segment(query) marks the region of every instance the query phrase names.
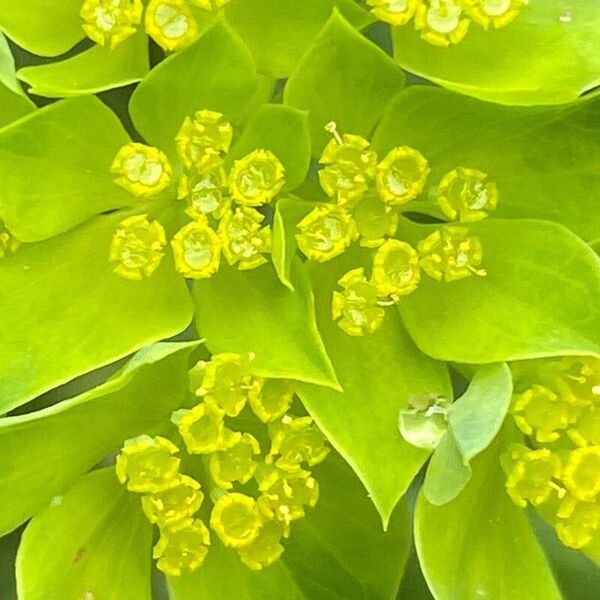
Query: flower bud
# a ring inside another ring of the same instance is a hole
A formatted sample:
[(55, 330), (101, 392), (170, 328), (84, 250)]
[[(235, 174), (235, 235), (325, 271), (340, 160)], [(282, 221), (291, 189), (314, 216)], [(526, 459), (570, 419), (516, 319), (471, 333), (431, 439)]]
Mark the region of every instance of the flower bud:
[(236, 548), (247, 546), (257, 539), (262, 525), (262, 520), (255, 500), (247, 495), (236, 493), (226, 493), (215, 501), (210, 520), (210, 526), (217, 534), (225, 546)]
[(260, 447), (258, 442), (250, 433), (243, 433), (238, 441), (228, 449), (219, 451), (211, 455), (209, 463), (209, 469), (215, 483), (221, 488), (225, 490), (229, 490), (233, 487), (232, 483), (237, 482), (244, 484), (252, 478), (255, 472), (257, 466), (253, 456), (260, 454)]
[(210, 533), (203, 521), (190, 519), (170, 528), (162, 530), (160, 539), (153, 551), (153, 558), (158, 559), (157, 568), (168, 576), (180, 576), (183, 571), (193, 572), (202, 565), (207, 554), (210, 543)]
[(372, 195), (367, 195), (359, 201), (353, 211), (353, 216), (360, 238), (360, 245), (364, 247), (373, 248), (381, 246), (385, 241), (387, 236), (391, 236), (395, 234), (398, 226), (398, 221), (397, 210), (387, 205), (376, 196)]
[(257, 381), (260, 386), (248, 392), (248, 400), (251, 407), (256, 416), (264, 423), (268, 423), (280, 418), (285, 414), (291, 405), (294, 394), (292, 381), (287, 379), (265, 379)]
[(402, 438), (413, 446), (433, 450), (438, 446), (448, 429), (448, 415), (452, 402), (448, 399), (431, 395), (415, 395), (409, 399), (408, 405), (399, 412), (399, 428)]
[(237, 551), (243, 564), (253, 570), (260, 570), (276, 562), (281, 556), (284, 551), (284, 547), (281, 543), (281, 539), (285, 536), (286, 528), (284, 524), (276, 520), (272, 519), (263, 524), (258, 535), (255, 540), (248, 545), (238, 549)]

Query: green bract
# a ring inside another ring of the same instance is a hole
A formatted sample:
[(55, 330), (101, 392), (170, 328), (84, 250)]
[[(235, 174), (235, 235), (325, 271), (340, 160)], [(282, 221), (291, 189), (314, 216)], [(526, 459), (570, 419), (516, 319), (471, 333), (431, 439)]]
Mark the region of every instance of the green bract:
[[(0, 485), (0, 596), (2, 600), (332, 600), (434, 597), (438, 600), (571, 600), (597, 597), (595, 583), (579, 595), (572, 579), (593, 581), (600, 563), (600, 190), (599, 150), (600, 8), (588, 0), (27, 0), (0, 2)], [(563, 561), (577, 554), (586, 562), (575, 571)]]

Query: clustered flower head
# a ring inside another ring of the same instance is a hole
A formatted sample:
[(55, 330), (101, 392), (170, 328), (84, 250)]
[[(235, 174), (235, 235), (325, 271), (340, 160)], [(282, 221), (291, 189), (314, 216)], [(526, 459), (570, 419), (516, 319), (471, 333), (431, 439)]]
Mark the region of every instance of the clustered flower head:
[(514, 444), (503, 457), (503, 466), (507, 475), (506, 490), (517, 505), (525, 507), (529, 504), (536, 506), (547, 503), (555, 509), (555, 526), (558, 536), (565, 545), (575, 548), (585, 547), (600, 527), (600, 360), (588, 357), (570, 357), (557, 360), (535, 361), (532, 373), (527, 379), (537, 381), (513, 397), (512, 416), (520, 430), (528, 436), (528, 445)]
[(529, 0), (367, 0), (367, 4), (372, 7), (372, 13), (381, 20), (395, 26), (405, 25), (414, 19), (414, 26), (424, 40), (436, 46), (445, 47), (458, 43), (467, 35), (472, 21), (487, 30), (491, 27), (498, 29), (511, 23), (519, 14), (523, 6), (527, 4)]
[(199, 22), (206, 11), (215, 11), (223, 7), (230, 0), (149, 0), (145, 9), (141, 0), (85, 0), (79, 13), (83, 22), (82, 27), (87, 36), (99, 45), (113, 49), (136, 32), (143, 19), (146, 33), (160, 46), (167, 51), (177, 51), (190, 44), (199, 33)]
[[(294, 395), (291, 381), (256, 377), (250, 372), (254, 354), (215, 354), (210, 361), (200, 361), (190, 372), (190, 390), (201, 402), (190, 408), (177, 411), (171, 416), (188, 455), (182, 463), (193, 468), (195, 460), (200, 460), (199, 467), (207, 472), (210, 499), (212, 503), (208, 524), (197, 515), (206, 500), (200, 482), (181, 472), (182, 460), (176, 457), (180, 450), (170, 439), (145, 435), (126, 441), (116, 460), (116, 475), (129, 491), (141, 494), (141, 507), (148, 520), (159, 528), (160, 538), (153, 551), (158, 569), (171, 576), (195, 570), (201, 566), (209, 550), (212, 530), (224, 545), (235, 550), (244, 564), (253, 570), (259, 570), (277, 561), (284, 551), (282, 540), (290, 536), (292, 522), (305, 516), (305, 507), (315, 507), (319, 497), (319, 486), (309, 469), (323, 461), (330, 451), (324, 436), (309, 417), (295, 417), (289, 414)], [(250, 432), (233, 429), (253, 420), (266, 431), (262, 443)]]
[(396, 304), (402, 297), (416, 290), (421, 280), (421, 271), (437, 281), (451, 282), (475, 275), (485, 277), (486, 271), (480, 267), (483, 255), (480, 240), (469, 234), (468, 223), (484, 219), (497, 206), (498, 194), (496, 186), (485, 173), (472, 168), (458, 168), (446, 174), (432, 192), (438, 207), (449, 220), (458, 223), (442, 226), (413, 248), (409, 243), (392, 238), (397, 232), (399, 207), (417, 198), (423, 191), (430, 173), (428, 161), (418, 150), (405, 146), (395, 147), (380, 161), (367, 140), (360, 136), (338, 133), (335, 123), (330, 123), (325, 128), (334, 135), (325, 148), (320, 160), (319, 179), (322, 189), (333, 201), (319, 204), (298, 223), (297, 244), (304, 255), (318, 262), (324, 262), (343, 254), (356, 239), (364, 247), (375, 249), (370, 276), (363, 268), (351, 269), (338, 281), (341, 291), (333, 291), (332, 317), (347, 334), (358, 337), (375, 331), (384, 323), (384, 307)]
[[(264, 149), (257, 149), (233, 163), (230, 169), (225, 169), (225, 161), (233, 139), (233, 129), (220, 112), (199, 109), (192, 117), (186, 118), (175, 139), (182, 170), (177, 186), (177, 198), (185, 203), (185, 213), (192, 220), (173, 236), (170, 242), (177, 271), (187, 278), (198, 279), (209, 278), (219, 270), (222, 254), (228, 262), (242, 270), (255, 268), (267, 262), (265, 255), (271, 251), (271, 228), (264, 224), (265, 216), (259, 209), (270, 203), (281, 190), (285, 182), (285, 168), (273, 153)], [(139, 279), (152, 275), (162, 260), (166, 238), (164, 228), (156, 221), (150, 221), (146, 213), (123, 220), (118, 226), (112, 242), (109, 257), (117, 274), (130, 279)], [(174, 171), (166, 155), (160, 149), (134, 142), (121, 147), (110, 169), (116, 176), (115, 182), (139, 199), (156, 197), (172, 184)]]

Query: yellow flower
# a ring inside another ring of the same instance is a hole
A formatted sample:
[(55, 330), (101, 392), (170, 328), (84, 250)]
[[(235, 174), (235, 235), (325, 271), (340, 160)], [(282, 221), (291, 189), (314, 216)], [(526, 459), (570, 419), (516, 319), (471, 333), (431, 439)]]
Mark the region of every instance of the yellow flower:
[(133, 194), (140, 197), (151, 197), (157, 195), (170, 184), (172, 177), (172, 168), (165, 154), (157, 148), (138, 143), (131, 142), (123, 146), (116, 155), (111, 166), (111, 172), (118, 175), (116, 183)]
[(400, 296), (409, 294), (415, 290), (419, 284), (420, 278), (419, 256), (416, 250), (406, 243), (398, 240), (388, 240), (378, 249), (373, 260), (372, 282), (376, 287), (379, 295), (384, 296), (390, 295), (396, 298)]
[(498, 197), (497, 187), (493, 182), (487, 181), (488, 175), (478, 170), (460, 167), (444, 175), (436, 190), (436, 200), (443, 212), (449, 219), (464, 222), (473, 222), (481, 220), (488, 216), (488, 211), (495, 209), (497, 205)]
[(279, 193), (285, 182), (285, 169), (279, 160), (272, 152), (258, 148), (240, 160), (235, 160), (229, 175), (229, 188), (233, 199), (243, 206), (253, 207), (269, 203)]
[(528, 0), (466, 0), (465, 10), (470, 18), (476, 23), (487, 29), (492, 25), (497, 29), (505, 26), (512, 22), (518, 15), (522, 7), (527, 4)]
[(576, 503), (576, 505), (568, 518), (558, 521), (555, 526), (559, 539), (567, 546), (576, 549), (580, 549), (586, 546), (594, 537), (600, 526), (600, 505), (596, 503), (582, 503)]
[(260, 570), (276, 562), (281, 556), (284, 551), (281, 541), (282, 537), (286, 537), (286, 528), (284, 524), (276, 520), (272, 519), (263, 524), (258, 535), (253, 542), (248, 545), (238, 549), (237, 551), (243, 564), (253, 570)]
[(515, 395), (512, 410), (513, 416), (518, 427), (527, 435), (535, 435), (537, 441), (544, 443), (556, 441), (560, 436), (559, 432), (566, 429), (569, 423), (569, 406), (551, 390), (543, 386), (536, 384), (522, 394)]
[(256, 463), (252, 456), (260, 454), (260, 447), (258, 442), (250, 433), (243, 433), (237, 443), (225, 450), (219, 451), (211, 455), (209, 463), (209, 469), (215, 483), (222, 489), (229, 490), (233, 487), (232, 482), (237, 482), (244, 484), (252, 478), (256, 469)]
[(207, 362), (203, 361), (198, 362), (194, 368), (190, 370), (190, 380), (195, 394), (219, 405), (226, 414), (231, 417), (237, 416), (245, 406), (249, 395), (256, 392), (259, 388), (259, 384), (253, 377), (251, 371), (251, 363), (254, 358), (253, 354), (220, 353), (212, 356), (211, 360)]
[(189, 453), (194, 454), (209, 454), (232, 446), (239, 441), (241, 434), (233, 432), (226, 428), (224, 422), (224, 412), (211, 398), (206, 400), (190, 410), (182, 409), (173, 413), (171, 420), (176, 425)]
[(335, 199), (341, 204), (352, 203), (360, 198), (368, 188), (368, 182), (374, 178), (377, 161), (377, 156), (375, 152), (369, 149), (369, 142), (361, 136), (349, 134), (339, 135), (334, 132), (335, 136), (326, 146), (320, 159), (320, 163), (325, 166), (319, 172), (319, 178), (321, 186), (327, 195)]
[(161, 536), (153, 551), (153, 558), (158, 559), (157, 568), (164, 573), (170, 576), (180, 576), (183, 571), (193, 572), (202, 565), (207, 554), (210, 543), (210, 534), (203, 521), (190, 519), (170, 528), (161, 530)]
[(211, 514), (210, 523), (211, 528), (215, 531), (225, 546), (236, 548), (247, 546), (257, 539), (262, 525), (262, 520), (255, 500), (247, 495), (236, 493), (227, 493), (216, 500)]
[(142, 497), (142, 508), (149, 521), (156, 524), (162, 529), (173, 526), (192, 517), (199, 509), (205, 497), (200, 490), (200, 483), (187, 475), (178, 475), (173, 486), (165, 490), (148, 495)]
[(304, 462), (309, 466), (313, 466), (323, 461), (330, 451), (325, 438), (319, 429), (312, 423), (312, 417), (304, 417), (296, 418), (286, 415), (278, 422), (270, 423), (269, 428), (269, 433), (272, 442), (270, 451), (265, 459), (266, 464), (273, 464), (282, 470), (292, 472), (301, 470), (301, 466)]
[(259, 385), (248, 392), (248, 401), (255, 415), (264, 423), (268, 423), (280, 418), (286, 413), (290, 406), (294, 395), (294, 391), (292, 381), (287, 379), (265, 379), (257, 381)]
[(600, 493), (600, 446), (589, 446), (582, 448), (578, 448), (570, 452), (564, 468), (563, 479), (564, 484), (574, 498), (582, 502), (594, 502)]
[(381, 199), (374, 195), (367, 195), (359, 201), (353, 210), (353, 216), (357, 230), (360, 236), (360, 245), (364, 247), (374, 248), (380, 246), (385, 242), (386, 237), (394, 235), (398, 226), (397, 208), (386, 205)]
[(371, 11), (374, 15), (382, 21), (389, 23), (395, 26), (405, 25), (414, 15), (421, 0), (367, 0), (367, 4), (373, 7)]
[(176, 270), (186, 277), (196, 279), (208, 278), (218, 271), (220, 262), (221, 242), (219, 237), (205, 221), (192, 221), (185, 226), (172, 238), (171, 245), (173, 250)]
[(194, 169), (201, 174), (207, 171), (220, 167), (222, 160), (230, 148), (233, 136), (233, 129), (231, 124), (225, 120), (222, 113), (206, 110), (200, 110), (195, 112), (193, 119), (187, 116), (175, 138), (178, 152), (183, 164), (186, 169)]
[(119, 481), (123, 484), (127, 482), (127, 489), (133, 492), (148, 493), (154, 493), (161, 492), (177, 485), (180, 459), (171, 456), (179, 451), (177, 447), (167, 439), (159, 436), (153, 438), (147, 435), (143, 435), (126, 441), (116, 460), (115, 470)]
[(332, 303), (332, 318), (345, 333), (352, 336), (360, 336), (374, 332), (382, 325), (385, 314), (384, 310), (379, 304), (378, 291), (374, 284), (368, 281), (364, 274), (364, 268), (357, 268), (346, 273), (337, 283), (343, 288), (342, 292), (334, 291)]
[(320, 262), (325, 262), (343, 253), (358, 236), (356, 225), (350, 213), (342, 207), (331, 204), (323, 204), (316, 207), (297, 224), (300, 233), (295, 236), (300, 249), (307, 257)]
[(388, 204), (393, 205), (405, 204), (418, 196), (422, 191), (430, 172), (430, 168), (426, 159), (421, 153), (414, 149), (406, 146), (393, 148), (377, 167), (376, 183), (378, 192), (382, 200)]
[(159, 46), (168, 51), (174, 51), (179, 50), (191, 43), (198, 33), (198, 25), (187, 3), (183, 0), (150, 0), (146, 9), (145, 20), (145, 28), (147, 33)]
[(163, 250), (166, 243), (165, 230), (158, 221), (149, 222), (146, 215), (138, 215), (127, 218), (120, 223), (112, 239), (109, 254), (109, 261), (115, 264), (114, 272), (127, 279), (140, 280), (145, 276), (149, 277), (158, 267), (164, 255)]
[(223, 7), (231, 1), (229, 0), (190, 0), (192, 4), (196, 5), (200, 8), (207, 10), (215, 10)]
[(517, 506), (526, 507), (528, 502), (535, 506), (539, 505), (547, 501), (556, 490), (561, 495), (565, 494), (554, 481), (561, 476), (562, 468), (560, 459), (547, 448), (532, 450), (521, 444), (514, 444), (506, 455), (502, 456), (502, 465), (507, 475), (506, 490)]
[(226, 176), (225, 171), (221, 166), (211, 170), (181, 176), (178, 185), (178, 198), (187, 198), (187, 207), (185, 211), (192, 219), (201, 220), (206, 217), (211, 216), (216, 219), (220, 219), (230, 208), (231, 202), (226, 185)]
[(218, 231), (223, 244), (223, 253), (230, 265), (237, 264), (239, 270), (246, 270), (255, 268), (267, 262), (267, 258), (262, 255), (271, 252), (272, 236), (270, 227), (261, 225), (265, 217), (255, 209), (243, 207), (236, 208), (234, 212), (227, 212), (219, 224)]
[(417, 7), (415, 18), (415, 27), (420, 33), (422, 38), (433, 45), (444, 47), (460, 42), (465, 36), (469, 29), (470, 21), (465, 16), (460, 0), (428, 0), (427, 4), (423, 3)]
[(443, 226), (418, 244), (418, 250), (421, 255), (420, 266), (429, 276), (438, 281), (444, 280), (448, 282), (459, 280), (472, 275), (484, 276), (488, 273), (483, 269), (479, 269), (482, 259), (482, 248), (479, 238), (468, 236), (469, 231), (466, 227), (452, 226)]
[(136, 25), (140, 24), (143, 11), (143, 6), (141, 0), (85, 0), (80, 11), (80, 15), (84, 22), (82, 27), (88, 37), (100, 45), (113, 49), (130, 36), (136, 32)]
[(579, 414), (576, 422), (572, 428), (568, 429), (567, 434), (576, 446), (585, 446), (589, 445), (596, 446), (600, 446), (600, 401), (597, 405), (591, 405), (584, 408)]

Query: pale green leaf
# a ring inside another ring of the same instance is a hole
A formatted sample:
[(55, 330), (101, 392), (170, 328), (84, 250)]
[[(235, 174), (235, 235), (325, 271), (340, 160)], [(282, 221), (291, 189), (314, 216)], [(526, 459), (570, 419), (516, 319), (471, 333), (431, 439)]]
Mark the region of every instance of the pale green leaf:
[(373, 21), (373, 17), (351, 0), (303, 0), (299, 2), (291, 2), (287, 0), (233, 0), (226, 7), (226, 17), (247, 44), (256, 60), (259, 71), (277, 78), (283, 78), (289, 76), (298, 60), (330, 16), (333, 9), (337, 8), (340, 12), (354, 27), (361, 28)]
[(24, 116), (35, 109), (35, 105), (27, 98), (16, 77), (15, 70), (15, 63), (8, 43), (5, 37), (0, 32), (0, 128)]
[(331, 319), (331, 299), (338, 280), (350, 269), (368, 265), (370, 253), (354, 246), (342, 256), (325, 263), (313, 265), (312, 272), (316, 297), (317, 321), (343, 391), (339, 392), (321, 387), (300, 385), (298, 392), (306, 407), (334, 446), (352, 466), (368, 491), (385, 525), (394, 507), (426, 460), (429, 453), (402, 440), (398, 428), (399, 413), (413, 395), (440, 395), (449, 397), (451, 393), (449, 378), (445, 365), (431, 360), (417, 349), (403, 327), (396, 310), (390, 308), (380, 329), (373, 334), (362, 337), (352, 337), (343, 332)]
[(148, 38), (141, 29), (137, 34), (129, 38), (113, 49), (96, 45), (76, 55), (62, 61), (36, 66), (25, 67), (18, 72), (19, 78), (30, 86), (29, 93), (49, 97), (66, 97), (94, 93), (139, 82), (149, 71), (148, 56)]
[(302, 264), (298, 260), (291, 272), (291, 278), (295, 291), (291, 291), (280, 283), (272, 266), (268, 264), (248, 271), (240, 271), (233, 267), (222, 265), (218, 273), (208, 280), (196, 282), (194, 288), (197, 327), (211, 352), (255, 352), (256, 358), (253, 367), (257, 374), (269, 377), (287, 378), (310, 382), (325, 386), (338, 387), (336, 376), (317, 329), (312, 293), (306, 272)]
[(467, 36), (459, 43), (449, 48), (434, 46), (422, 40), (411, 24), (393, 30), (395, 57), (402, 67), (446, 87), (484, 99), (502, 103), (523, 105), (567, 103), (574, 100), (583, 92), (592, 88), (600, 83), (600, 48), (597, 33), (600, 22), (600, 4), (587, 0), (529, 0), (521, 9), (521, 14), (505, 27), (484, 29), (472, 22)]
[(67, 492), (34, 518), (24, 532), (17, 559), (17, 586), (20, 600), (38, 600), (54, 598), (92, 600), (149, 600), (151, 596), (150, 588), (152, 527), (141, 510), (139, 496), (129, 493), (118, 481), (113, 468), (93, 472), (80, 478)]
[(114, 157), (121, 146), (129, 141), (128, 136), (115, 115), (99, 100), (91, 95), (60, 102), (34, 112), (0, 131), (0, 179), (2, 183), (2, 195), (0, 199), (0, 216), (15, 236), (22, 241), (31, 242), (42, 240), (66, 231), (96, 214), (133, 203), (135, 198), (115, 184), (110, 168)]
[(25, 403), (30, 399), (81, 374), (125, 356), (148, 344), (174, 335), (186, 328), (192, 317), (192, 306), (184, 280), (174, 270), (171, 257), (168, 253), (152, 277), (139, 281), (126, 280), (114, 273), (108, 258), (110, 243), (117, 225), (125, 216), (117, 213), (107, 216), (101, 216), (70, 232), (42, 243), (22, 245), (14, 255), (0, 261), (0, 305), (3, 316), (3, 325), (0, 331), (0, 413)]
[[(399, 309), (406, 327), (421, 350), (437, 359), (475, 364), (563, 355), (595, 355), (600, 353), (600, 306), (597, 300), (600, 293), (600, 259), (588, 246), (561, 225), (542, 221), (489, 219), (470, 227), (472, 234), (480, 238), (483, 248), (483, 266), (488, 274), (484, 277), (474, 276), (450, 283), (440, 282), (424, 277), (419, 288), (399, 303)], [(400, 237), (404, 236), (414, 243), (430, 234), (436, 227), (415, 225), (403, 220)]]
[(299, 61), (284, 90), (285, 104), (309, 111), (309, 119), (314, 155), (318, 155), (328, 141), (329, 134), (324, 130), (325, 124), (335, 120), (341, 133), (368, 135), (382, 115), (391, 98), (405, 85), (403, 71), (377, 46), (358, 33), (336, 10), (316, 39)]
[(8, 501), (4, 501), (0, 513), (0, 535), (10, 531), (38, 512), (56, 496), (56, 503), (68, 485), (78, 476), (84, 473), (109, 453), (121, 447), (126, 439), (142, 434), (159, 432), (168, 424), (171, 413), (182, 405), (187, 388), (188, 357), (196, 344), (162, 343), (147, 347), (137, 353), (120, 372), (107, 382), (87, 392), (46, 409), (26, 415), (0, 418), (0, 441), (3, 459), (0, 463), (0, 484)]
[[(431, 86), (413, 86), (400, 93), (391, 103), (373, 137), (373, 146), (382, 156), (395, 146), (408, 145), (416, 148), (426, 156), (432, 169), (423, 198), (435, 187), (446, 173), (459, 166), (475, 168), (486, 173), (498, 185), (499, 201), (495, 216), (511, 218), (536, 218), (560, 222), (588, 241), (600, 237), (600, 217), (595, 196), (589, 191), (600, 187), (600, 172), (597, 166), (600, 161), (600, 97), (591, 97), (566, 106), (548, 107), (506, 107), (484, 102)], [(428, 202), (418, 207), (436, 215), (436, 204)], [(413, 205), (409, 204), (404, 207), (411, 211)]]

